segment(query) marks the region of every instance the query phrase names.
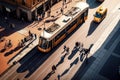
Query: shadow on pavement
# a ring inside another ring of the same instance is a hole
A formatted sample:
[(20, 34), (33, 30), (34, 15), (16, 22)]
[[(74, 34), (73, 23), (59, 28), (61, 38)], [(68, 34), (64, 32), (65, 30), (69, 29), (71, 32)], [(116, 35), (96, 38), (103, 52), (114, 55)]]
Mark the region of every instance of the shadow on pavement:
[[(76, 65), (78, 63), (79, 59), (79, 57), (78, 57), (69, 65), (71, 66), (62, 73), (62, 74), (57, 76), (58, 78), (58, 80), (60, 80), (60, 76), (61, 77), (67, 73), (74, 64)], [(51, 72), (47, 74), (47, 76), (42, 80), (48, 80), (52, 75), (53, 74), (56, 72), (53, 73), (51, 70)], [(56, 67), (57, 67), (57, 66), (56, 65)]]
[(61, 75), (61, 77), (67, 73), (70, 69), (71, 67), (72, 69), (72, 66), (77, 64), (79, 60), (79, 57), (77, 57), (70, 65), (70, 67), (64, 71)]
[(89, 30), (87, 36), (91, 35), (95, 30), (98, 26), (99, 24), (100, 23), (96, 23), (92, 21), (90, 25)]
[(6, 52), (4, 56), (8, 56), (21, 48), (22, 47), (17, 47), (19, 46), (16, 47), (8, 52)]
[(64, 60), (67, 54), (66, 54), (62, 56), (60, 61), (56, 64), (56, 68), (57, 67), (64, 62)]
[(70, 80), (80, 80), (82, 77), (86, 72), (95, 60), (96, 58), (92, 56), (93, 57), (88, 58), (88, 60), (86, 59), (84, 60), (81, 66), (75, 74), (73, 78)]
[(74, 47), (72, 51), (72, 52), (68, 57), (69, 60), (73, 58), (75, 54), (79, 51), (79, 49)]
[(26, 78), (30, 76), (43, 62), (48, 58), (50, 54), (44, 54), (40, 53), (37, 49), (37, 48), (38, 47), (34, 48), (35, 49), (30, 52), (19, 61), (19, 62), (21, 65), (17, 70), (18, 73), (23, 73), (21, 72), (29, 71), (29, 73), (24, 77)]
[(4, 53), (6, 49), (4, 48), (0, 50), (1, 54), (3, 51)]
[[(113, 33), (110, 33), (108, 37), (107, 36), (106, 41), (104, 41), (99, 49), (92, 55), (90, 56), (92, 57), (87, 58), (88, 60), (85, 59), (82, 64), (77, 71), (74, 76), (71, 80), (80, 80), (83, 76), (84, 74), (86, 78), (87, 77), (89, 77), (84, 79), (90, 79), (95, 80), (100, 79), (104, 76), (106, 79), (111, 80), (119, 80), (120, 78), (119, 74), (118, 73), (118, 68), (120, 63), (120, 59), (119, 56), (115, 56), (114, 49), (110, 51), (109, 52), (110, 48), (108, 48), (106, 50), (105, 46), (108, 45), (108, 42), (112, 40), (110, 39), (113, 39), (113, 35), (114, 37)], [(114, 29), (115, 31), (117, 26), (118, 27), (119, 27), (118, 23), (113, 30), (113, 31), (111, 32), (115, 32)], [(95, 71), (95, 72), (91, 70), (89, 72), (88, 69), (90, 68), (93, 69), (94, 67)], [(113, 46), (113, 45), (112, 43), (111, 45), (109, 45), (110, 47)], [(106, 51), (107, 52), (103, 52), (104, 48)], [(90, 48), (94, 45), (90, 44), (92, 45), (88, 48)], [(117, 44), (114, 44), (115, 47), (116, 45), (117, 47)], [(90, 77), (92, 76), (90, 75), (96, 75), (94, 76)], [(118, 38), (114, 38), (115, 40)], [(103, 59), (108, 58), (105, 60)], [(88, 74), (86, 72), (88, 71)], [(117, 33), (118, 34), (118, 32), (116, 31)], [(95, 55), (96, 57), (93, 56)], [(98, 58), (97, 60), (95, 59)], [(101, 76), (96, 76), (99, 75)], [(119, 36), (119, 35), (116, 35), (118, 36)], [(99, 69), (100, 67), (100, 71)], [(87, 75), (85, 75), (86, 73)], [(94, 63), (95, 62), (97, 63)], [(100, 72), (97, 72), (98, 71)]]
[[(5, 15), (1, 13), (0, 14), (1, 15), (0, 18), (1, 16), (0, 21), (0, 25), (3, 29), (4, 27), (4, 30), (0, 31), (0, 38), (4, 37), (5, 36), (9, 36), (9, 35), (14, 33), (15, 32), (20, 30), (31, 24), (33, 22), (25, 22), (27, 21), (23, 22), (22, 21), (8, 16), (8, 20), (9, 21), (5, 22), (5, 19), (4, 19), (6, 15)], [(13, 29), (10, 25), (10, 24), (14, 24), (15, 26)]]
[[(103, 76), (109, 78), (109, 80), (114, 80), (112, 79), (116, 80), (119, 80), (120, 78), (119, 70), (120, 62), (120, 58), (116, 57), (112, 55), (108, 58), (108, 59), (105, 64), (102, 68), (99, 73)], [(114, 64), (114, 65), (113, 66), (113, 64)], [(109, 68), (108, 69), (108, 67), (109, 67)]]
[(89, 5), (90, 9), (95, 8), (101, 5), (102, 3), (97, 2), (96, 0), (86, 0), (86, 1)]
[(54, 74), (52, 71), (51, 72), (47, 74), (47, 76), (42, 80), (48, 80), (52, 75), (53, 74)]
[[(28, 48), (31, 43), (35, 41), (35, 39), (34, 39), (30, 42), (28, 43), (30, 44), (28, 44), (21, 49), (23, 50), (21, 50), (13, 57), (9, 60), (7, 64), (9, 64), (9, 62), (13, 60), (16, 56), (20, 55), (21, 52)], [(9, 55), (9, 52), (5, 54), (5, 56)], [(16, 47), (15, 50), (16, 52), (16, 48), (17, 49), (20, 47)]]
[(28, 75), (27, 73), (25, 77), (26, 78), (27, 78), (34, 72), (39, 68), (37, 67), (41, 67), (39, 66), (43, 64), (45, 60), (47, 60), (52, 53), (54, 53), (54, 51), (60, 47), (76, 30), (78, 30), (81, 25), (81, 23), (79, 26), (75, 28), (73, 32), (72, 32), (63, 40), (61, 41), (63, 42), (61, 42), (48, 53), (46, 54), (40, 52), (37, 48), (38, 47), (36, 47), (28, 53), (27, 54), (27, 55), (22, 58), (19, 62), (21, 65), (17, 70), (18, 73), (23, 73), (21, 72), (29, 71)]

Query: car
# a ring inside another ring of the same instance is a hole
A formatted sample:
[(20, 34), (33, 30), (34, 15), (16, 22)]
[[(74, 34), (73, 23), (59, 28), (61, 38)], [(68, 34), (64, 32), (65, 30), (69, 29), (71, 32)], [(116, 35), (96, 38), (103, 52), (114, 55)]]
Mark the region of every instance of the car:
[(94, 15), (94, 20), (93, 21), (97, 23), (99, 23), (106, 17), (107, 13), (107, 8), (102, 6), (100, 6), (96, 11)]

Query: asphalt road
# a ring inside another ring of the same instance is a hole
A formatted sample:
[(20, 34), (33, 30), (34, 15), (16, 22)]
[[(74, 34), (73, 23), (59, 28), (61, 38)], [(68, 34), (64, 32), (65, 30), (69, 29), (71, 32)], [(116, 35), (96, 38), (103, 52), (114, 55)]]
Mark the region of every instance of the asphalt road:
[[(80, 54), (79, 56), (80, 52), (78, 51), (74, 52), (74, 54), (71, 59), (68, 59), (68, 58), (72, 52), (73, 49), (76, 41), (79, 41), (83, 43), (85, 48), (87, 48), (91, 45), (89, 44), (94, 44), (99, 38), (104, 31), (108, 26), (106, 26), (106, 25), (111, 23), (112, 19), (113, 18), (115, 17), (114, 14), (117, 9), (117, 8), (119, 4), (119, 0), (105, 0), (105, 2), (101, 3), (96, 3), (95, 0), (86, 0), (86, 1), (90, 6), (89, 15), (88, 13), (88, 18), (85, 23), (80, 26), (80, 28), (78, 28), (67, 38), (61, 43), (53, 50), (49, 53), (47, 54), (43, 54), (38, 51), (36, 47), (29, 53), (23, 58), (13, 67), (4, 75), (1, 78), (1, 80), (18, 80), (16, 79), (25, 80), (40, 80), (47, 79), (51, 80), (59, 78), (59, 75), (64, 76), (61, 80), (69, 80), (73, 77), (75, 73), (73, 72), (77, 72), (77, 70), (83, 62), (79, 60)], [(99, 24), (94, 23), (92, 22), (93, 18), (93, 14), (94, 14), (98, 6), (100, 6), (101, 5), (106, 6), (108, 9), (108, 13), (106, 18)], [(70, 47), (70, 54), (65, 56), (64, 54), (61, 54), (63, 50), (63, 46), (65, 45)], [(59, 63), (59, 65), (57, 66), (57, 70), (55, 73), (57, 74), (50, 74), (52, 65), (54, 64), (54, 65), (58, 64)], [(60, 64), (61, 56), (63, 60), (62, 60)], [(92, 60), (94, 60), (93, 58)]]

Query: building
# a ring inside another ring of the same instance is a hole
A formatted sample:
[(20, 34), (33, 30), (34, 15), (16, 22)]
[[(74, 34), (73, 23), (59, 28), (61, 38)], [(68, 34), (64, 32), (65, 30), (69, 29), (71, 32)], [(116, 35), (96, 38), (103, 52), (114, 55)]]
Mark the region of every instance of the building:
[(43, 16), (44, 14), (44, 12), (51, 8), (54, 4), (60, 1), (61, 0), (0, 0), (0, 11), (1, 11), (7, 15), (10, 15), (8, 16), (13, 15), (11, 16), (15, 15), (13, 16), (20, 19), (28, 20), (26, 21), (31, 21), (37, 18), (37, 16), (42, 14)]

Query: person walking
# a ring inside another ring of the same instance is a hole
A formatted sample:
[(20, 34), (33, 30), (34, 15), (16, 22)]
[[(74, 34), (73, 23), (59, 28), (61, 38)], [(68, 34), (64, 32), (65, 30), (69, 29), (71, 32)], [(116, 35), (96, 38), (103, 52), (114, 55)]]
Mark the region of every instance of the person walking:
[(5, 19), (4, 17), (6, 24), (8, 21), (8, 19), (5, 15)]
[(75, 47), (79, 49), (80, 47), (81, 42), (80, 44), (80, 42), (76, 42), (75, 45)]
[(65, 44), (63, 49), (65, 50), (61, 53), (64, 53), (65, 52), (67, 47), (66, 46)]
[(55, 73), (56, 67), (54, 64), (52, 67), (52, 73)]
[(67, 56), (69, 53), (69, 47), (66, 48)]
[(25, 21), (23, 17), (22, 16), (21, 20), (23, 24), (24, 22)]
[(58, 77), (58, 80), (60, 80), (61, 75), (60, 77), (59, 73), (57, 77)]
[(35, 33), (34, 35), (35, 39), (37, 39), (37, 35)]
[(31, 31), (29, 30), (28, 34), (29, 32), (29, 37), (31, 35)]
[(8, 42), (8, 47), (12, 47), (12, 44), (10, 39)]
[(66, 0), (64, 0), (65, 8), (67, 8)]
[(25, 43), (24, 39), (21, 39), (21, 47), (25, 46), (25, 44), (23, 43)]
[(60, 10), (63, 16), (63, 8), (60, 9)]

